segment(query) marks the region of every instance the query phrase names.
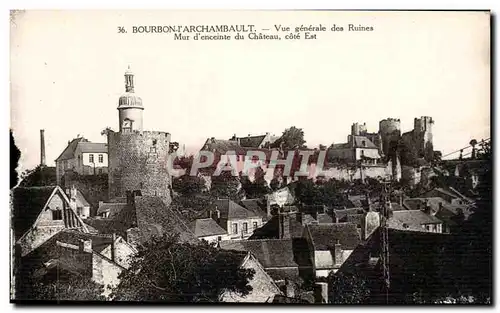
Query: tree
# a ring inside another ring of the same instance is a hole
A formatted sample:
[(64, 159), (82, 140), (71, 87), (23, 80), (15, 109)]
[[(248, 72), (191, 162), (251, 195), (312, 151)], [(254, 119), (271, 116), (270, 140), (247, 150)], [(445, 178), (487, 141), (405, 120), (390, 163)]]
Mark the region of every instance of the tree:
[(21, 187), (48, 186), (52, 186), (57, 184), (56, 171), (55, 167), (50, 167), (39, 165), (34, 168), (35, 169), (25, 170), (21, 175), (21, 181), (19, 185)]
[(331, 273), (328, 277), (328, 280), (329, 302), (333, 304), (360, 304), (367, 303), (370, 293), (369, 284), (364, 274), (340, 272), (342, 273), (335, 274)]
[(173, 190), (178, 192), (184, 196), (190, 196), (201, 193), (205, 189), (205, 184), (204, 180), (200, 177), (196, 176), (192, 176), (188, 174), (172, 179), (172, 186)]
[(251, 199), (260, 198), (268, 194), (271, 190), (265, 178), (265, 172), (259, 167), (255, 169), (255, 178), (252, 183), (247, 176), (241, 177), (241, 187), (245, 194), (247, 199)]
[(240, 196), (239, 192), (239, 188), (240, 184), (239, 177), (232, 175), (231, 171), (223, 171), (217, 176), (212, 176), (211, 186), (210, 191), (211, 196), (215, 198), (227, 198), (235, 200), (239, 200)]
[(245, 269), (240, 266), (244, 256), (239, 252), (222, 250), (204, 241), (199, 244), (180, 243), (177, 237), (165, 235), (164, 237), (156, 238), (140, 247), (138, 252), (132, 262), (130, 268), (122, 272), (120, 276), (121, 282), (114, 291), (112, 295), (115, 300), (136, 301), (200, 302), (217, 302), (222, 292), (229, 291), (244, 296), (249, 294), (253, 288), (248, 283), (255, 273), (253, 269)]
[(48, 275), (38, 279), (34, 277), (33, 272), (26, 277), (22, 277), (22, 282), (18, 282), (18, 288), (16, 288), (16, 300), (36, 300), (59, 301), (69, 300), (70, 301), (105, 301), (107, 297), (103, 296), (104, 286), (96, 283), (87, 278), (82, 277), (75, 274), (68, 274), (63, 277), (59, 275)]
[(292, 127), (285, 129), (281, 137), (274, 142), (270, 147), (276, 148), (280, 148), (286, 151), (289, 150), (301, 149), (306, 147), (305, 145), (306, 141), (304, 139), (304, 134), (303, 129), (292, 126)]

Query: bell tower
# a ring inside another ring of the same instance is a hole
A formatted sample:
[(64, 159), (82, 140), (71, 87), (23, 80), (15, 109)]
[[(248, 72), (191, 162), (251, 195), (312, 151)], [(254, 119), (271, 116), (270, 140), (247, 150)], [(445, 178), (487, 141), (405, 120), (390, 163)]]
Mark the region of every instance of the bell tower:
[(142, 132), (143, 128), (143, 121), (142, 116), (144, 108), (142, 103), (142, 99), (135, 94), (134, 87), (134, 75), (129, 66), (125, 74), (125, 94), (119, 98), (119, 104), (118, 108), (119, 114), (119, 128), (120, 132), (125, 133), (136, 131)]

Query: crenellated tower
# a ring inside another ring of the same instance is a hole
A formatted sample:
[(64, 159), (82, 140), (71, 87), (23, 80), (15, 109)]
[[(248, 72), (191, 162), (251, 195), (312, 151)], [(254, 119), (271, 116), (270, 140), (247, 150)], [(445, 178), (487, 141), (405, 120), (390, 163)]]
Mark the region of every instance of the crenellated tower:
[(125, 83), (126, 93), (119, 98), (119, 132), (107, 130), (108, 148), (108, 156), (109, 162), (108, 167), (109, 199), (125, 198), (128, 191), (134, 191), (139, 190), (143, 196), (159, 196), (168, 206), (171, 202), (171, 180), (168, 168), (168, 161), (171, 135), (167, 132), (157, 131), (143, 131), (142, 114), (144, 109), (141, 98), (134, 94), (134, 76), (129, 67), (125, 75)]

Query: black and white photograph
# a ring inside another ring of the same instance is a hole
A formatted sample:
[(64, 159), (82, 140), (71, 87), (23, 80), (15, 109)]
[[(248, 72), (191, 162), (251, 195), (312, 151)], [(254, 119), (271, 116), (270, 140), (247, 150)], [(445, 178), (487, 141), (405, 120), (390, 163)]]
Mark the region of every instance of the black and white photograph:
[(11, 160), (9, 266), (11, 303), (183, 303), (325, 305), (493, 305), (493, 172), (491, 122), (491, 11), (191, 10), (10, 10), (10, 140)]

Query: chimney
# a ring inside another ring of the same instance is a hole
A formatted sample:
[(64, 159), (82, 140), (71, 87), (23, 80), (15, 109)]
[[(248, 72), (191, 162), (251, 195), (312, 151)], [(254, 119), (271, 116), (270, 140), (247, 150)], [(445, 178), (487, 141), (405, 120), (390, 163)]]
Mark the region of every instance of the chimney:
[(79, 242), (79, 251), (82, 252), (88, 253), (92, 253), (92, 240), (90, 239), (86, 239), (88, 240), (81, 239)]
[(115, 260), (116, 257), (115, 252), (116, 246), (115, 248), (116, 234), (114, 233), (112, 234), (111, 251), (111, 259), (113, 262), (117, 262)]
[(41, 166), (45, 166), (46, 165), (45, 148), (44, 131), (42, 128), (40, 131), (40, 164)]
[(334, 260), (336, 265), (338, 265), (342, 264), (342, 250), (341, 245), (339, 240), (337, 238), (335, 245), (334, 250), (335, 248), (334, 254), (335, 260)]
[(279, 221), (279, 239), (289, 239), (291, 238), (290, 231), (290, 214), (288, 213), (284, 213), (280, 211), (278, 215)]
[(315, 303), (328, 303), (328, 283), (324, 282), (316, 282), (315, 285)]

